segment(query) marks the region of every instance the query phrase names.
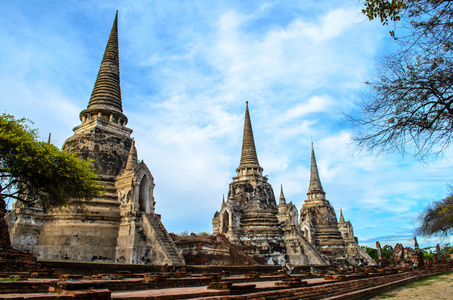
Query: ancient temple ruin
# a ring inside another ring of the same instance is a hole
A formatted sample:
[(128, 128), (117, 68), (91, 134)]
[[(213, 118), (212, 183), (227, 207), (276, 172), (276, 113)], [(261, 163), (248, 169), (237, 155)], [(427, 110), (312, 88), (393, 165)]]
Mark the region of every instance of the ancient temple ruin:
[[(106, 189), (102, 196), (89, 201), (84, 201), (83, 206), (69, 205), (46, 214), (38, 207), (28, 207), (16, 202), (5, 218), (9, 226), (12, 246), (20, 250), (28, 250), (40, 259), (64, 259), (68, 260), (180, 265), (184, 265), (184, 258), (161, 222), (160, 215), (155, 213), (154, 188), (154, 179), (146, 164), (138, 159), (135, 143), (131, 136), (132, 130), (126, 127), (128, 119), (123, 112), (120, 82), (117, 15), (116, 15), (97, 77), (87, 108), (80, 113), (81, 124), (73, 129), (74, 135), (65, 141), (63, 148), (85, 159), (91, 159)], [(308, 197), (301, 209), (300, 218), (295, 204), (286, 202), (282, 186), (277, 204), (273, 189), (258, 162), (248, 106), (246, 102), (241, 160), (229, 188), (228, 195), (212, 220), (214, 234), (223, 234), (231, 243), (255, 247), (247, 252), (258, 255), (270, 264), (279, 264), (286, 261), (293, 265), (324, 265), (333, 262), (344, 264), (356, 264), (364, 261), (375, 263), (358, 245), (350, 222), (345, 222), (342, 212), (338, 223), (334, 209), (326, 198), (319, 176), (313, 149)]]
[(363, 249), (358, 246), (357, 238), (353, 234), (353, 228), (350, 221), (345, 222), (342, 212), (340, 210), (340, 220), (338, 223), (334, 208), (325, 197), (325, 193), (322, 187), (318, 171), (313, 145), (312, 143), (311, 156), (311, 164), (309, 188), (307, 194), (307, 198), (302, 206), (300, 213), (300, 227), (306, 239), (321, 253), (330, 260), (342, 264), (357, 264), (364, 261), (370, 264), (375, 263)]
[(277, 206), (272, 187), (268, 182), (267, 177), (262, 175), (263, 169), (259, 164), (254, 141), (252, 127), (247, 102), (246, 104), (244, 131), (240, 164), (236, 171), (237, 175), (230, 184), (227, 201), (223, 201), (220, 211), (216, 212), (212, 221), (214, 234), (222, 233), (233, 243), (244, 245), (251, 245), (257, 247), (259, 254), (265, 257), (270, 264), (279, 263), (283, 260), (288, 260), (292, 265), (311, 264), (327, 264), (331, 262), (345, 264), (357, 264), (365, 261), (371, 264), (375, 263), (358, 245), (357, 240), (353, 235), (353, 229), (350, 222), (345, 222), (342, 214), (338, 223), (333, 207), (326, 198), (319, 177), (313, 147), (310, 183), (308, 197), (301, 209), (300, 222), (297, 208), (292, 202), (287, 203), (281, 186), (279, 201)]
[(132, 130), (126, 127), (128, 119), (123, 113), (120, 83), (117, 12), (111, 31), (102, 61), (88, 106), (80, 114), (81, 124), (73, 129), (74, 135), (65, 141), (63, 148), (78, 155), (82, 158), (93, 160), (93, 167), (99, 172), (100, 180), (107, 187), (102, 196), (89, 201), (84, 201), (81, 208), (72, 205), (44, 214), (39, 207), (25, 207), (17, 202), (6, 218), (9, 224), (12, 246), (18, 249), (31, 251), (38, 259), (63, 259), (79, 261), (96, 261), (153, 264), (184, 265), (184, 260), (155, 211), (154, 190), (154, 178), (145, 163), (138, 160), (134, 141), (131, 137)]
[(305, 238), (300, 232), (297, 219), (297, 210), (294, 204), (285, 202), (282, 190), (278, 206), (275, 199), (273, 190), (266, 177), (262, 175), (263, 169), (259, 164), (254, 141), (252, 128), (247, 101), (246, 106), (242, 150), (240, 164), (236, 171), (237, 175), (229, 185), (228, 197), (227, 201), (222, 203), (220, 211), (216, 212), (213, 219), (213, 234), (222, 233), (233, 243), (257, 247), (259, 254), (265, 257), (270, 264), (279, 263), (284, 259), (288, 258), (291, 264), (326, 264), (327, 262)]

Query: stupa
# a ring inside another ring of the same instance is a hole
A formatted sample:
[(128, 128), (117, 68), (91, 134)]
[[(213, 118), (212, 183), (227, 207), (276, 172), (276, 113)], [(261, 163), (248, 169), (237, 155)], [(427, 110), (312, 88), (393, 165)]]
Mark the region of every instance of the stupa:
[(220, 211), (216, 212), (212, 221), (214, 234), (222, 233), (233, 243), (250, 246), (256, 246), (257, 254), (265, 257), (269, 264), (278, 264), (288, 260), (292, 264), (302, 265), (307, 264), (326, 264), (327, 262), (303, 236), (298, 225), (298, 214), (297, 209), (293, 203), (286, 203), (282, 189), (278, 205), (277, 205), (272, 187), (267, 177), (262, 175), (263, 169), (259, 164), (253, 134), (248, 105), (246, 101), (245, 116), (241, 157), (239, 166), (236, 170), (237, 174), (229, 186), (227, 201), (223, 201)]
[(100, 177), (99, 181), (105, 185), (106, 190), (101, 197), (83, 202), (83, 206), (72, 205), (44, 214), (39, 207), (25, 207), (17, 202), (6, 218), (9, 224), (12, 246), (20, 250), (29, 250), (38, 258), (83, 261), (92, 261), (155, 264), (184, 265), (184, 260), (161, 221), (160, 215), (155, 213), (154, 186), (154, 179), (146, 164), (138, 159), (134, 140), (131, 137), (132, 129), (127, 128), (128, 119), (123, 112), (120, 82), (118, 39), (118, 11), (115, 18), (94, 87), (87, 108), (80, 113), (81, 124), (73, 129), (74, 135), (66, 140), (63, 146), (65, 150), (75, 153), (83, 159), (91, 159)]
[(356, 265), (361, 262), (365, 262), (369, 264), (375, 264), (374, 260), (358, 245), (358, 240), (353, 234), (353, 228), (351, 222), (345, 222), (342, 212), (340, 210), (340, 221), (338, 223), (334, 208), (326, 198), (321, 182), (318, 171), (313, 144), (311, 150), (311, 163), (309, 189), (308, 188), (307, 197), (302, 206), (300, 213), (300, 227), (306, 239), (322, 254), (331, 261), (340, 264), (349, 264)]

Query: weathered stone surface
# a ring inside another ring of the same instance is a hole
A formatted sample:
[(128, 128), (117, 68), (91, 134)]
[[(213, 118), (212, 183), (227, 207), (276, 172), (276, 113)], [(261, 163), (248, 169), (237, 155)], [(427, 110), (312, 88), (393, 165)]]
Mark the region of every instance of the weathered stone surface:
[(393, 257), (391, 263), (396, 266), (401, 267), (422, 267), (424, 264), (424, 260), (423, 253), (419, 249), (415, 249), (408, 247), (403, 247), (401, 244), (397, 243), (393, 250)]
[(255, 247), (239, 245), (231, 243), (224, 234), (216, 234), (218, 235), (202, 236), (172, 236), (176, 244), (182, 251), (186, 264), (191, 265), (261, 265), (266, 264), (266, 260), (263, 257), (259, 255), (259, 249)]
[(365, 262), (369, 264), (376, 264), (363, 249), (358, 246), (357, 238), (354, 238), (352, 225), (349, 221), (345, 222), (342, 212), (340, 215), (340, 222), (337, 222), (335, 211), (333, 207), (325, 197), (325, 193), (322, 187), (318, 172), (313, 146), (312, 144), (311, 165), (311, 171), (309, 189), (307, 194), (307, 198), (302, 206), (300, 214), (300, 223), (301, 229), (306, 239), (321, 253), (330, 261), (334, 263), (356, 265), (361, 262)]
[(45, 220), (45, 215), (41, 209), (33, 207), (26, 207), (23, 203), (16, 201), (18, 202), (13, 203), (13, 209), (6, 214), (5, 219), (9, 229), (9, 233), (12, 247), (25, 251), (25, 250), (33, 252), (33, 248), (36, 244), (43, 224)]
[(106, 122), (98, 120), (94, 125), (93, 132), (81, 132), (67, 139), (63, 147), (65, 149), (76, 154), (83, 159), (89, 159), (93, 160), (93, 167), (97, 170), (100, 175), (114, 176), (118, 176), (125, 166), (131, 148), (132, 140), (130, 136), (133, 130), (119, 130), (115, 133), (113, 130), (109, 131), (103, 128), (109, 126), (108, 121), (102, 127), (98, 124)]
[(94, 160), (92, 164), (100, 176), (99, 181), (105, 185), (105, 191), (101, 197), (87, 201), (82, 201), (82, 206), (73, 206), (70, 201), (67, 207), (56, 209), (45, 215), (37, 208), (26, 208), (18, 205), (9, 213), (10, 231), (15, 248), (31, 250), (38, 258), (86, 261), (124, 262), (125, 263), (183, 265), (185, 261), (160, 220), (160, 216), (154, 213), (155, 202), (153, 197), (154, 179), (145, 163), (137, 160), (137, 151), (131, 135), (132, 130), (126, 127), (127, 119), (122, 110), (121, 94), (119, 82), (118, 33), (116, 16), (91, 98), (87, 108), (80, 113), (81, 124), (74, 128), (74, 135), (66, 140), (63, 147), (67, 151), (73, 152), (82, 158)]
[(35, 257), (27, 250), (23, 252), (15, 249), (11, 246), (11, 242), (9, 236), (7, 224), (5, 220), (6, 204), (0, 196), (0, 272), (9, 272), (28, 271), (35, 270), (39, 268)]
[(222, 203), (220, 211), (216, 212), (212, 221), (214, 234), (222, 233), (233, 243), (257, 247), (259, 254), (270, 264), (279, 264), (288, 259), (291, 264), (325, 264), (326, 262), (306, 240), (301, 233), (297, 221), (298, 211), (292, 203), (286, 204), (282, 190), (278, 205), (277, 205), (272, 187), (268, 182), (266, 177), (261, 175), (263, 170), (259, 164), (256, 152), (248, 107), (248, 102), (246, 106), (242, 151), (240, 164), (237, 170), (237, 175), (230, 184), (227, 201)]
[(237, 175), (230, 184), (227, 201), (223, 201), (220, 211), (215, 212), (212, 222), (214, 234), (223, 233), (231, 242), (243, 245), (250, 245), (258, 248), (260, 254), (271, 264), (279, 264), (286, 261), (294, 265), (339, 263), (344, 264), (357, 264), (364, 261), (371, 264), (375, 263), (358, 245), (357, 240), (353, 235), (353, 230), (350, 222), (345, 222), (342, 215), (338, 223), (334, 209), (326, 198), (319, 176), (313, 149), (312, 154), (309, 190), (307, 194), (308, 198), (302, 206), (299, 224), (298, 220), (299, 215), (294, 203), (286, 203), (282, 187), (278, 205), (276, 203), (272, 187), (267, 181), (267, 177), (262, 176), (262, 169), (258, 162), (248, 107), (248, 102), (246, 106), (241, 161), (237, 170)]

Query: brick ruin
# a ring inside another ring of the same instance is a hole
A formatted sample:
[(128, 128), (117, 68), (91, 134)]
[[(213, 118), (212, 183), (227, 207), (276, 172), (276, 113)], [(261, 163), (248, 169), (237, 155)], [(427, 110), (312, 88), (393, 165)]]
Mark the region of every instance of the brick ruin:
[(311, 156), (311, 165), (309, 189), (307, 193), (307, 197), (302, 206), (300, 214), (300, 229), (306, 239), (322, 254), (330, 261), (343, 265), (348, 264), (356, 265), (361, 262), (365, 262), (368, 264), (375, 264), (374, 260), (358, 245), (358, 240), (354, 235), (352, 225), (350, 221), (345, 221), (342, 213), (340, 209), (340, 221), (338, 222), (334, 208), (326, 198), (322, 186), (317, 167), (314, 149), (312, 143)]
[(39, 268), (36, 258), (28, 251), (20, 251), (15, 249), (11, 246), (11, 242), (7, 228), (8, 228), (6, 222), (4, 218), (7, 211), (6, 208), (6, 203), (0, 195), (0, 269), (2, 272), (23, 271), (29, 271), (34, 270)]
[(427, 264), (436, 263), (439, 261), (438, 254), (441, 250), (438, 250), (436, 255), (433, 256), (433, 261), (425, 260), (423, 253), (420, 249), (417, 240), (414, 236), (414, 248), (409, 247), (405, 247), (401, 244), (397, 243), (394, 248), (389, 249), (390, 258), (389, 259), (383, 256), (383, 252), (380, 244), (377, 240), (376, 244), (376, 248), (378, 253), (378, 264), (382, 267), (391, 266), (404, 268), (411, 267), (423, 267)]
[(66, 140), (63, 146), (65, 150), (75, 153), (84, 159), (91, 159), (100, 177), (99, 181), (105, 185), (106, 190), (101, 197), (83, 202), (82, 206), (69, 205), (46, 214), (38, 207), (26, 207), (16, 202), (6, 217), (9, 227), (12, 246), (20, 250), (27, 250), (40, 259), (50, 259), (84, 261), (120, 262), (125, 263), (183, 265), (185, 261), (160, 220), (160, 216), (154, 212), (156, 203), (153, 196), (154, 178), (145, 163), (138, 160), (134, 141), (131, 137), (132, 130), (126, 127), (128, 119), (123, 113), (120, 83), (117, 12), (90, 100), (86, 109), (80, 113), (81, 124), (73, 129), (74, 135)]
[(259, 254), (259, 249), (255, 247), (235, 244), (230, 242), (225, 235), (221, 234), (205, 236), (197, 236), (193, 234), (186, 236), (177, 236), (172, 234), (172, 237), (179, 249), (181, 250), (187, 265), (220, 266), (225, 265), (248, 266), (264, 265), (268, 262)]
[(246, 106), (242, 150), (240, 164), (236, 171), (237, 175), (230, 184), (227, 201), (223, 201), (220, 211), (216, 212), (212, 221), (214, 234), (224, 234), (232, 243), (257, 247), (260, 255), (264, 257), (269, 264), (280, 264), (286, 260), (293, 265), (300, 265), (315, 264), (320, 265), (332, 263), (356, 265), (360, 262), (375, 263), (358, 245), (357, 240), (353, 235), (353, 229), (350, 222), (345, 222), (342, 213), (338, 222), (333, 208), (327, 199), (321, 185), (313, 149), (312, 147), (311, 173), (308, 197), (301, 209), (300, 224), (298, 220), (299, 215), (296, 206), (291, 202), (287, 204), (281, 187), (279, 201), (277, 205), (272, 187), (268, 182), (267, 177), (262, 175), (263, 169), (259, 164), (253, 136), (251, 121), (247, 101)]
[[(318, 173), (313, 147), (309, 191), (299, 214), (296, 206), (291, 202), (287, 203), (281, 186), (278, 204), (273, 190), (259, 163), (255, 146), (248, 104), (246, 105), (241, 160), (235, 176), (229, 186), (228, 196), (212, 220), (214, 236), (224, 235), (231, 245), (220, 246), (211, 240), (206, 240), (204, 246), (199, 246), (202, 241), (180, 243), (182, 249), (178, 248), (155, 212), (154, 179), (146, 164), (138, 159), (135, 143), (131, 136), (133, 130), (126, 127), (128, 120), (122, 109), (119, 64), (117, 15), (116, 15), (94, 87), (87, 108), (80, 113), (81, 124), (73, 129), (74, 135), (65, 141), (63, 148), (93, 162), (93, 167), (98, 170), (101, 182), (106, 186), (106, 192), (99, 198), (84, 202), (82, 207), (70, 205), (46, 214), (38, 207), (26, 207), (16, 202), (5, 218), (8, 223), (12, 246), (23, 251), (27, 250), (38, 258), (81, 261), (181, 265), (185, 264), (183, 254), (197, 262), (196, 255), (220, 255), (218, 259), (226, 264), (230, 262), (280, 264), (285, 261), (293, 265), (326, 265), (332, 263), (356, 265), (361, 262), (375, 263), (359, 246), (350, 222), (344, 220), (342, 212), (338, 223), (334, 209), (325, 196)], [(223, 256), (226, 252), (239, 254), (235, 258)], [(213, 259), (208, 264), (220, 264)]]
[(293, 268), (291, 275), (284, 272), (277, 266), (254, 266), (250, 267), (224, 266), (182, 266), (176, 267), (162, 266), (46, 261), (42, 262), (47, 271), (24, 273), (0, 273), (0, 278), (13, 274), (21, 274), (19, 281), (0, 282), (0, 299), (131, 299), (228, 299), (369, 299), (374, 296), (429, 276), (451, 271), (453, 267), (453, 260), (447, 259), (428, 266), (416, 267), (342, 266), (300, 266)]
[[(127, 118), (123, 113), (119, 78), (118, 33), (116, 16), (89, 104), (80, 114), (81, 124), (74, 128), (74, 135), (65, 141), (64, 149), (93, 160), (93, 167), (99, 170), (100, 180), (106, 187), (106, 192), (99, 198), (84, 202), (84, 207), (70, 205), (45, 215), (39, 207), (26, 207), (16, 202), (9, 213), (0, 198), (0, 279), (13, 275), (19, 280), (0, 282), (0, 299), (183, 299), (204, 297), (208, 299), (325, 299), (364, 299), (429, 276), (453, 270), (453, 260), (435, 256), (432, 262), (425, 261), (416, 241), (414, 249), (396, 244), (389, 265), (376, 265), (358, 245), (350, 222), (345, 220), (341, 211), (338, 222), (333, 207), (326, 198), (321, 184), (312, 145), (310, 184), (308, 192), (300, 213), (292, 202), (287, 203), (281, 186), (278, 205), (272, 188), (258, 162), (247, 103), (241, 160), (235, 177), (229, 186), (228, 198), (213, 218), (213, 235), (206, 237), (177, 237), (169, 234), (155, 212), (154, 179), (146, 164), (138, 159), (135, 143), (131, 136), (132, 130), (126, 127)], [(285, 260), (296, 266), (289, 275), (273, 264), (280, 263)], [(161, 290), (185, 286), (186, 289), (173, 289), (172, 293), (162, 294)], [(368, 266), (356, 266), (361, 262), (368, 262)], [(201, 264), (205, 266), (185, 266), (185, 264)], [(120, 262), (123, 264), (106, 264), (102, 262)], [(38, 263), (36, 257), (46, 259)], [(193, 287), (208, 287), (202, 290)], [(186, 262), (180, 252), (187, 257)]]

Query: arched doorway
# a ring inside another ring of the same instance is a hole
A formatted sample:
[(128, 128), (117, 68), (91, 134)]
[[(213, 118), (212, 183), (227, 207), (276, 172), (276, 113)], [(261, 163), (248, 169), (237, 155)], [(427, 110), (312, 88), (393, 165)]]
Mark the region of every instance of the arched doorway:
[(146, 212), (148, 212), (149, 194), (149, 180), (147, 176), (145, 174), (142, 179), (140, 183), (139, 194), (139, 211)]
[(222, 216), (222, 228), (221, 232), (224, 234), (226, 234), (228, 232), (229, 226), (229, 213), (226, 211), (225, 211)]

